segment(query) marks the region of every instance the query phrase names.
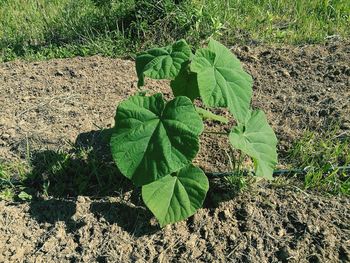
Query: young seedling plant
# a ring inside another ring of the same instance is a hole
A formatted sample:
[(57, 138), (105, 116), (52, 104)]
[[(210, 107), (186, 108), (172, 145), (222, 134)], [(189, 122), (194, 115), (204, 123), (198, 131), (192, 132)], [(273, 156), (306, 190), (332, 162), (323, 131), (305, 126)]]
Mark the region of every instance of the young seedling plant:
[(277, 162), (277, 156), (276, 149), (277, 139), (272, 129), (269, 125), (263, 111), (251, 109), (252, 86), (253, 82), (251, 76), (243, 70), (239, 60), (226, 47), (211, 38), (207, 47), (198, 49), (193, 55), (190, 47), (184, 40), (180, 40), (169, 46), (151, 49), (136, 55), (136, 69), (138, 77), (138, 86), (144, 86), (145, 77), (156, 79), (168, 79), (175, 98), (169, 101), (165, 101), (161, 93), (150, 96), (140, 95), (132, 96), (118, 105), (115, 118), (115, 125), (110, 143), (113, 158), (122, 174), (128, 178), (137, 186), (142, 186), (142, 200), (158, 220), (161, 226), (183, 220), (194, 214), (196, 210), (202, 206), (209, 187), (208, 178), (202, 170), (191, 163), (200, 149), (200, 137), (204, 128), (202, 117), (225, 121), (222, 116), (217, 116), (202, 108), (194, 107), (193, 100), (199, 98), (206, 107), (222, 107), (227, 108), (238, 124), (232, 128), (228, 138), (233, 147), (250, 156), (254, 163), (255, 175), (271, 179), (274, 168)]

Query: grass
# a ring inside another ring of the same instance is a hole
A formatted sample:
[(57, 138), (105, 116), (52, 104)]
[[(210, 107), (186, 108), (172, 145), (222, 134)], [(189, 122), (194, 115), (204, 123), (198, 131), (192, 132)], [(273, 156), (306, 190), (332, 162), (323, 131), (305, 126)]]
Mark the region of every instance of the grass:
[(163, 45), (179, 38), (184, 38), (195, 46), (201, 45), (205, 41), (212, 36), (218, 39), (227, 45), (239, 42), (257, 42), (297, 44), (304, 43), (320, 43), (331, 37), (349, 38), (350, 30), (348, 26), (350, 22), (350, 3), (346, 0), (312, 0), (308, 1), (298, 0), (293, 1), (281, 0), (225, 0), (221, 1), (207, 0), (163, 0), (122, 1), (112, 0), (55, 0), (51, 1), (39, 0), (0, 0), (0, 61), (6, 61), (18, 58), (23, 58), (32, 60), (91, 55), (98, 54), (111, 57), (130, 55), (151, 46)]
[(7, 200), (11, 200), (18, 196), (18, 195), (22, 193), (22, 197), (25, 189), (24, 182), (27, 176), (28, 168), (26, 162), (0, 162), (0, 199)]
[[(330, 125), (330, 129), (322, 133), (317, 133), (310, 131), (306, 131), (304, 135), (294, 143), (293, 147), (291, 148), (285, 161), (290, 164), (291, 170), (298, 171), (290, 178), (291, 173), (277, 176), (271, 185), (284, 187), (292, 185), (297, 188), (300, 187), (306, 190), (316, 190), (320, 192), (336, 195), (350, 195), (350, 138), (348, 133), (340, 133), (339, 125)], [(237, 192), (245, 191), (252, 184), (256, 181), (250, 174), (244, 174), (244, 158), (236, 158), (228, 155), (229, 161), (233, 175), (224, 177), (225, 181), (232, 191)]]
[(340, 170), (339, 167), (350, 166), (350, 138), (348, 134), (339, 134), (339, 127), (334, 127), (333, 129), (322, 134), (318, 134), (309, 131), (297, 142), (294, 145), (290, 151), (289, 156), (290, 162), (294, 167), (307, 168), (307, 172), (304, 178), (304, 185), (306, 189), (315, 189), (335, 194), (339, 194), (350, 195), (350, 176), (349, 171)]

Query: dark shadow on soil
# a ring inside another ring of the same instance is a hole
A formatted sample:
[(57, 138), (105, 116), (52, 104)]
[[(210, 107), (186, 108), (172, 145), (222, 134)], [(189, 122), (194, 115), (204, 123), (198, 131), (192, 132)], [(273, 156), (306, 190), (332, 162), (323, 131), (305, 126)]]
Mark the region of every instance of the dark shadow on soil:
[(76, 139), (74, 146), (74, 148), (78, 148), (87, 150), (92, 148), (96, 157), (97, 159), (98, 157), (100, 161), (111, 162), (113, 161), (111, 153), (109, 144), (111, 136), (113, 132), (112, 128), (108, 129), (98, 130), (95, 130), (79, 134)]
[(106, 201), (96, 201), (91, 204), (90, 210), (99, 221), (102, 218), (110, 224), (116, 224), (122, 228), (125, 231), (136, 237), (139, 237), (157, 232), (161, 228), (159, 228), (158, 224), (154, 225), (151, 224), (152, 214), (145, 207), (139, 206), (131, 206), (125, 203), (113, 203)]
[(72, 200), (65, 200), (53, 199), (45, 200), (42, 199), (31, 202), (30, 205), (29, 213), (33, 219), (34, 219), (39, 223), (48, 223), (54, 226), (56, 222), (61, 221), (65, 223), (66, 229), (68, 232), (73, 233), (84, 225), (84, 223), (75, 221), (71, 218), (76, 212), (76, 203)]
[(40, 193), (44, 193), (49, 196), (57, 198), (75, 197), (80, 195), (98, 197), (110, 196), (120, 191), (125, 192), (132, 189), (131, 183), (121, 174), (113, 160), (110, 151), (109, 144), (109, 140), (111, 133), (111, 129), (106, 130), (95, 131), (79, 134), (73, 147), (69, 150), (47, 150), (33, 152), (31, 160), (32, 171), (27, 183), (31, 188)]
[(223, 183), (224, 178), (215, 178), (213, 179), (209, 179), (209, 189), (206, 196), (203, 206), (204, 208), (213, 209), (217, 208), (218, 207), (220, 203), (231, 200), (238, 196), (240, 194), (240, 190), (232, 188), (234, 187), (227, 184)]
[[(121, 202), (113, 202), (102, 200), (98, 201), (93, 201), (90, 206), (90, 210), (94, 215), (97, 220), (101, 221), (101, 219), (109, 224), (116, 224), (131, 235), (138, 237), (154, 233), (160, 230), (159, 226), (155, 223), (151, 223), (153, 216), (145, 207), (139, 206), (135, 206)], [(75, 200), (69, 200), (51, 199), (47, 200), (40, 199), (30, 203), (29, 215), (40, 224), (51, 224), (53, 228), (57, 222), (64, 222), (67, 232), (74, 234), (78, 230), (85, 225), (84, 221), (76, 221), (72, 218), (76, 211), (76, 204)]]

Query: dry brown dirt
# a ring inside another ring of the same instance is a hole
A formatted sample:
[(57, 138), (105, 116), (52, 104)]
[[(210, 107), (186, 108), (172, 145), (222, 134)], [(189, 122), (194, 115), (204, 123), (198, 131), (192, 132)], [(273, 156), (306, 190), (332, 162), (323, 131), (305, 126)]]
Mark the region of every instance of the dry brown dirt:
[[(209, 194), (204, 207), (188, 220), (160, 229), (155, 220), (142, 204), (136, 191), (116, 189), (116, 196), (102, 199), (81, 196), (74, 198), (49, 198), (28, 203), (0, 202), (0, 262), (228, 262), (350, 262), (350, 199), (345, 197), (330, 197), (320, 193), (304, 192), (297, 187), (286, 184), (260, 182), (247, 192), (234, 196), (226, 189), (221, 189), (212, 181), (213, 189)], [(95, 57), (54, 60), (43, 62), (9, 62), (0, 65), (0, 159), (7, 161), (25, 158), (28, 151), (52, 149), (69, 148), (81, 134), (102, 128), (112, 127), (115, 107), (120, 101), (137, 92), (134, 61)], [(233, 51), (255, 79), (253, 105), (264, 110), (279, 139), (279, 152), (282, 166), (287, 148), (307, 129), (318, 131), (327, 130), (334, 121), (340, 123), (341, 133), (350, 133), (350, 46), (347, 41), (317, 46), (283, 47), (258, 46), (233, 47)], [(207, 171), (224, 171), (228, 169), (227, 140), (207, 134), (202, 136), (203, 146), (195, 162)], [(171, 98), (171, 93), (164, 82), (148, 81), (147, 89), (152, 92), (161, 91)], [(208, 120), (206, 130), (228, 129)]]

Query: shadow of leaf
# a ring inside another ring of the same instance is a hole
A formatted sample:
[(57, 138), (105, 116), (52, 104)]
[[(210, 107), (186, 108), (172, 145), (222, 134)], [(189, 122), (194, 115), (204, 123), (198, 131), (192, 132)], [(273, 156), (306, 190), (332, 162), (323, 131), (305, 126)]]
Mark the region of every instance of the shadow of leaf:
[(69, 150), (46, 150), (33, 152), (31, 160), (32, 171), (26, 184), (40, 192), (44, 192), (45, 195), (56, 197), (74, 197), (81, 195), (98, 197), (112, 195), (116, 192), (125, 192), (131, 190), (132, 186), (128, 179), (123, 176), (112, 159), (109, 147), (109, 140), (111, 133), (111, 129), (106, 130), (95, 131), (79, 134), (73, 148)]
[(65, 223), (66, 230), (71, 233), (75, 232), (85, 224), (82, 222), (77, 222), (72, 218), (76, 211), (76, 205), (75, 201), (71, 200), (66, 200), (54, 199), (44, 200), (40, 199), (42, 200), (37, 200), (30, 203), (30, 207), (29, 212), (30, 216), (34, 219), (39, 223), (48, 223), (54, 226), (57, 222), (61, 221)]
[(151, 223), (153, 217), (151, 213), (144, 207), (140, 206), (134, 206), (121, 202), (97, 201), (92, 203), (90, 207), (90, 211), (94, 214), (97, 219), (101, 220), (106, 220), (110, 224), (116, 224), (126, 231), (131, 235), (138, 237), (151, 234), (159, 230), (159, 226)]

